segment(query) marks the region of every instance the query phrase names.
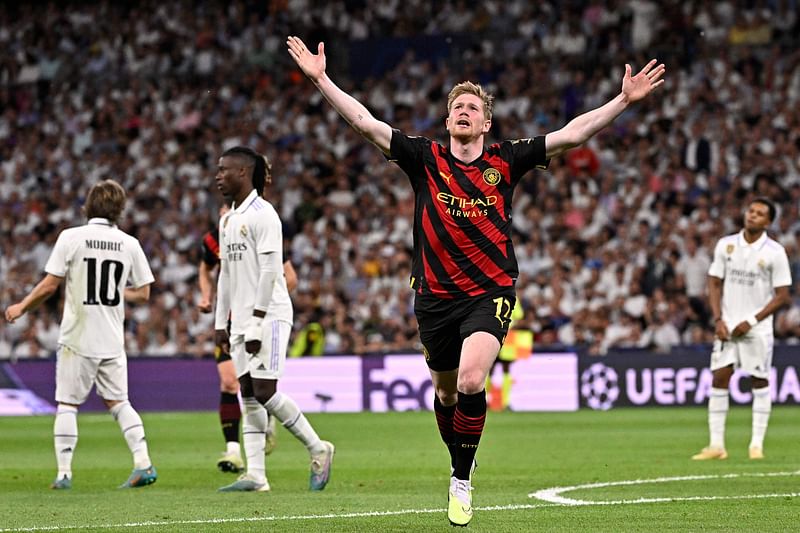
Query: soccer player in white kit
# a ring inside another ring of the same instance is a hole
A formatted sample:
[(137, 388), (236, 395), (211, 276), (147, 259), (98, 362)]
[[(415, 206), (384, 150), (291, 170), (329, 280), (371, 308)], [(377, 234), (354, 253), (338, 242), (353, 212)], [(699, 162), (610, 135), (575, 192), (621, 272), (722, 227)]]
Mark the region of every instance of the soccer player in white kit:
[(55, 293), (62, 281), (66, 279), (65, 299), (57, 354), (55, 398), (58, 404), (54, 425), (54, 443), (59, 473), (51, 486), (55, 489), (70, 489), (72, 485), (71, 463), (78, 438), (77, 409), (86, 399), (93, 385), (119, 425), (133, 457), (134, 469), (121, 488), (139, 487), (154, 483), (158, 475), (150, 459), (141, 418), (128, 401), (127, 362), (124, 346), (124, 302), (143, 303), (148, 300), (154, 277), (138, 240), (117, 228), (116, 224), (124, 209), (126, 198), (124, 189), (114, 180), (105, 180), (93, 186), (88, 193), (84, 209), (89, 221), (86, 225), (67, 229), (61, 232), (45, 267), (46, 275), (22, 301), (8, 307), (4, 317), (11, 322), (37, 307)]
[(729, 406), (729, 384), (735, 368), (740, 368), (750, 375), (752, 387), (752, 433), (749, 449), (749, 459), (763, 459), (763, 443), (771, 410), (771, 399), (768, 380), (773, 354), (773, 314), (783, 306), (790, 303), (789, 289), (792, 283), (788, 258), (784, 247), (768, 236), (766, 230), (774, 220), (776, 211), (772, 202), (764, 198), (757, 198), (750, 203), (744, 218), (744, 228), (741, 232), (721, 238), (715, 248), (713, 261), (709, 269), (709, 300), (714, 321), (716, 338), (711, 356), (712, 384), (708, 408), (710, 444), (691, 458), (696, 460), (726, 459), (728, 455), (725, 446), (725, 424)]
[[(321, 440), (297, 405), (289, 396), (277, 391), (277, 383), (283, 373), (293, 318), (293, 310), (283, 271), (283, 249), (282, 224), (273, 206), (260, 195), (269, 176), (269, 164), (265, 157), (246, 147), (234, 147), (224, 152), (219, 160), (216, 182), (221, 194), (233, 200), (232, 208), (220, 221), (219, 237), (221, 266), (218, 280), (215, 325), (217, 346), (229, 347), (239, 379), (243, 405), (243, 440), (248, 469), (236, 482), (218, 489), (222, 492), (271, 490), (266, 475), (264, 455), (268, 416), (274, 416), (297, 438), (306, 446), (311, 457), (310, 490), (323, 490), (328, 481), (335, 447), (329, 442)], [(226, 331), (230, 315), (230, 335)]]

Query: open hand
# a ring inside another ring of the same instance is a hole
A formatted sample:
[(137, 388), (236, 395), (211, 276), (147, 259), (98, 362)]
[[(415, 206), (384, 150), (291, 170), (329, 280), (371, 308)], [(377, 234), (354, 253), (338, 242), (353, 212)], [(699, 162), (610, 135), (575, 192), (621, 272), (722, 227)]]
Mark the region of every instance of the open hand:
[(625, 73), (622, 84), (622, 92), (627, 98), (630, 103), (632, 103), (642, 99), (655, 89), (664, 83), (663, 76), (665, 72), (665, 66), (663, 63), (656, 66), (657, 60), (652, 58), (635, 76), (631, 76), (632, 70), (629, 64), (625, 64)]
[(287, 43), (289, 53), (306, 76), (315, 82), (321, 78), (325, 72), (326, 68), (326, 59), (324, 51), (324, 43), (320, 42), (318, 46), (318, 54), (312, 54), (301, 39), (295, 36), (288, 36)]

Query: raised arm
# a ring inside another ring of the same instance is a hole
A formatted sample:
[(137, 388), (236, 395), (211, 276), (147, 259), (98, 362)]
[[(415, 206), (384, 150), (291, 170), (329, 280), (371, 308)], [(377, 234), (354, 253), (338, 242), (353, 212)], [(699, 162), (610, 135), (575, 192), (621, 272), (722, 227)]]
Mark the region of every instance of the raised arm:
[(324, 43), (318, 43), (318, 54), (312, 54), (300, 38), (290, 35), (287, 39), (288, 52), (303, 72), (317, 87), (325, 98), (334, 108), (351, 126), (357, 132), (388, 155), (390, 150), (392, 130), (388, 124), (374, 118), (364, 105), (335, 85), (326, 73), (326, 59), (324, 51)]
[(548, 133), (545, 140), (547, 158), (555, 157), (572, 148), (584, 143), (598, 132), (613, 122), (631, 104), (645, 97), (656, 88), (664, 83), (662, 77), (665, 72), (664, 63), (656, 66), (657, 62), (654, 58), (635, 76), (631, 76), (631, 65), (625, 64), (625, 74), (622, 81), (622, 88), (620, 94), (602, 106), (576, 117), (562, 128), (554, 132)]

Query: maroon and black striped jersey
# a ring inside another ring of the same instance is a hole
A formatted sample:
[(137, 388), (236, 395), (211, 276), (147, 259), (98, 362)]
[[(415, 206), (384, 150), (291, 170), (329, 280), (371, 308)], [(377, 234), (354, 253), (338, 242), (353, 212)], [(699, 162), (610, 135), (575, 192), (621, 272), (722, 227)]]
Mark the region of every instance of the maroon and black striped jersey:
[(447, 298), (474, 296), (515, 285), (518, 267), (511, 239), (511, 212), (513, 191), (522, 176), (531, 169), (548, 167), (544, 137), (506, 141), (488, 146), (477, 160), (466, 163), (454, 157), (448, 147), (427, 138), (408, 136), (395, 129), (392, 135), (389, 160), (397, 163), (409, 177), (415, 194), (414, 237), (414, 255), (412, 264), (411, 285), (416, 292)]
[(208, 231), (204, 236), (202, 240), (202, 261), (212, 268), (219, 264), (219, 241), (218, 237), (219, 233), (218, 227), (215, 227), (214, 230)]

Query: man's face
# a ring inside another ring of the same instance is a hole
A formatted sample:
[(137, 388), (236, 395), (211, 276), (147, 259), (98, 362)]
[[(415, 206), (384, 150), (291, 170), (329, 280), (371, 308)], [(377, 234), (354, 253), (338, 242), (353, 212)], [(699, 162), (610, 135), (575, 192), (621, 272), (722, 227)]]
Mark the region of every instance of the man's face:
[(237, 198), (247, 178), (246, 168), (241, 163), (239, 159), (225, 156), (218, 159), (218, 167), (215, 179), (218, 188), (222, 195), (231, 198)]
[(454, 100), (446, 120), (446, 126), (448, 131), (452, 137), (463, 138), (475, 138), (488, 132), (492, 121), (485, 119), (483, 102), (478, 96), (470, 94), (462, 94)]
[(767, 229), (771, 223), (768, 206), (762, 203), (756, 202), (752, 202), (749, 206), (745, 216), (745, 229), (753, 231), (763, 231)]

